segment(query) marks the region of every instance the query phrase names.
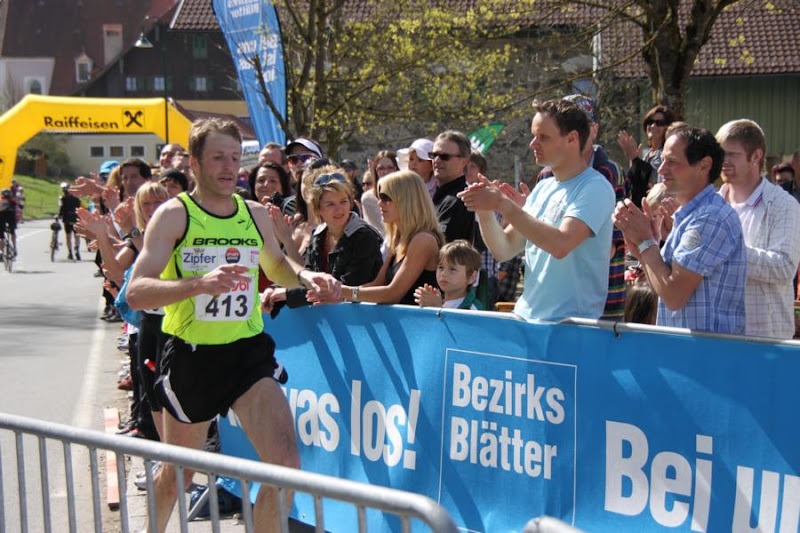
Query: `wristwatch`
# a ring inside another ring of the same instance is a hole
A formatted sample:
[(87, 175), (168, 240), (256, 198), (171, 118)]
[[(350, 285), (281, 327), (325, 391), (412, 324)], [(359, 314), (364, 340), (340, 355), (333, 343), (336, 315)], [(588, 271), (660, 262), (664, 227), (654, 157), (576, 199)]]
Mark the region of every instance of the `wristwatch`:
[(653, 239), (646, 239), (638, 244), (637, 246), (639, 253), (642, 253), (649, 248), (653, 246), (658, 246), (658, 242), (657, 244)]
[(136, 227), (134, 227), (129, 234), (130, 239), (131, 238), (138, 238), (142, 236), (142, 232)]
[(352, 302), (358, 302), (359, 290), (360, 292), (360, 286), (356, 286), (352, 288), (351, 293), (351, 298)]

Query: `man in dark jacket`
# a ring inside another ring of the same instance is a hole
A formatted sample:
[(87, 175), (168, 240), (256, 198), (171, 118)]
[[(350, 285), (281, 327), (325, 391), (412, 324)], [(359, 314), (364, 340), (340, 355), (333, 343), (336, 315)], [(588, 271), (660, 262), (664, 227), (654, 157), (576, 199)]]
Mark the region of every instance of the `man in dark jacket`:
[(433, 197), (433, 201), (441, 228), (448, 243), (458, 239), (464, 239), (473, 244), (476, 228), (475, 216), (467, 210), (465, 204), (455, 195), (467, 188), (466, 177), (466, 169), (471, 153), (471, 144), (466, 135), (460, 132), (449, 130), (438, 135), (435, 141), (433, 150), (430, 154), (433, 161), (433, 174), (438, 183), (438, 187)]

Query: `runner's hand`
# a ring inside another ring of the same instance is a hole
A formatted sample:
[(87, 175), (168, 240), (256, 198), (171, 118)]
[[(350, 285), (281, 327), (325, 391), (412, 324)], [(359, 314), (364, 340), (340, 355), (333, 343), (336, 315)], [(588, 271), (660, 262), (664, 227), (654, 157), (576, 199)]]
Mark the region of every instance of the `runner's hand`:
[(245, 274), (249, 271), (246, 266), (235, 264), (222, 265), (200, 277), (200, 294), (207, 294), (216, 296), (227, 293), (234, 289), (240, 282), (251, 282), (251, 277)]
[(341, 291), (341, 283), (329, 274), (325, 273), (314, 272), (309, 270), (302, 270), (300, 274), (300, 279), (303, 285), (308, 289), (307, 296), (308, 301), (314, 303), (338, 303), (343, 301)]
[(286, 288), (277, 288), (269, 287), (261, 295), (261, 306), (262, 312), (269, 313), (271, 312), (275, 304), (279, 302), (286, 301)]

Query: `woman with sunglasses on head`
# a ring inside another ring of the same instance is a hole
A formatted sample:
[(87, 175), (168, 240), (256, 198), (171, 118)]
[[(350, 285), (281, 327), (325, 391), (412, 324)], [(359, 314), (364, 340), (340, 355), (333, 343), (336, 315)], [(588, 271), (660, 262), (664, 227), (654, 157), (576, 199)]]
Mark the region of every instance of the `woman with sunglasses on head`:
[(642, 121), (642, 125), (647, 137), (647, 147), (643, 148), (641, 144), (638, 145), (630, 134), (624, 130), (619, 132), (617, 139), (618, 143), (630, 162), (630, 168), (627, 174), (627, 180), (631, 198), (637, 207), (641, 207), (641, 201), (647, 194), (650, 187), (659, 181), (657, 171), (661, 164), (661, 153), (666, 139), (665, 134), (670, 124), (675, 121), (675, 114), (666, 106), (658, 105), (649, 110)]
[(378, 184), (378, 198), (388, 241), (388, 257), (374, 281), (360, 286), (343, 284), (341, 293), (344, 301), (415, 305), (414, 292), (416, 288), (427, 284), (437, 287), (436, 279), (437, 257), (444, 240), (427, 187), (419, 175), (410, 171), (399, 171), (385, 176)]
[(369, 171), (371, 176), (371, 189), (367, 190), (362, 194), (361, 201), (361, 205), (365, 220), (378, 230), (381, 236), (385, 236), (385, 228), (381, 216), (381, 211), (378, 204), (377, 190), (380, 179), (389, 174), (399, 170), (396, 154), (391, 151), (379, 151), (371, 162)]
[[(314, 231), (304, 258), (304, 269), (320, 272), (327, 272), (345, 285), (362, 285), (375, 279), (383, 263), (381, 249), (382, 238), (374, 228), (363, 220), (353, 211), (354, 203), (353, 189), (347, 179), (343, 170), (334, 166), (327, 166), (316, 170), (307, 177), (310, 182), (309, 204), (313, 213), (321, 222)], [(290, 289), (274, 288), (262, 292), (262, 309), (270, 312), (275, 304), (285, 302), (291, 307), (308, 305), (305, 288)]]

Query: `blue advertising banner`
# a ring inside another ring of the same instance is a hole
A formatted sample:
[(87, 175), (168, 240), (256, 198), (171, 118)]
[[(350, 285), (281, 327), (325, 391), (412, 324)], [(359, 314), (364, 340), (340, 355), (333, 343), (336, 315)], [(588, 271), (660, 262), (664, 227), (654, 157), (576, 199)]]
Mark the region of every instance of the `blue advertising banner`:
[[(519, 531), (530, 518), (546, 514), (592, 532), (613, 531), (797, 531), (800, 520), (800, 437), (796, 414), (800, 399), (800, 348), (796, 343), (770, 344), (657, 331), (621, 331), (579, 325), (527, 323), (501, 314), (350, 304), (283, 310), (275, 321), (265, 317), (266, 329), (276, 339), (279, 358), (289, 370), (290, 379), (284, 390), (295, 420), (303, 469), (424, 494), (444, 505), (460, 528), (471, 531)], [(355, 531), (356, 512), (352, 506), (325, 501), (326, 530)], [(399, 522), (376, 512), (368, 515), (371, 530), (399, 531)], [(298, 494), (293, 515), (307, 522), (313, 521), (313, 500)], [(240, 448), (224, 452), (243, 455)], [(226, 425), (222, 432), (239, 431)]]
[(270, 141), (285, 144), (286, 136), (260, 91), (257, 74), (252, 62), (254, 56), (259, 57), (263, 72), (263, 80), (276, 109), (286, 118), (286, 80), (278, 17), (272, 0), (213, 0), (213, 6), (221, 29), (225, 37), (236, 67), (241, 88), (247, 104), (251, 120), (261, 146)]

